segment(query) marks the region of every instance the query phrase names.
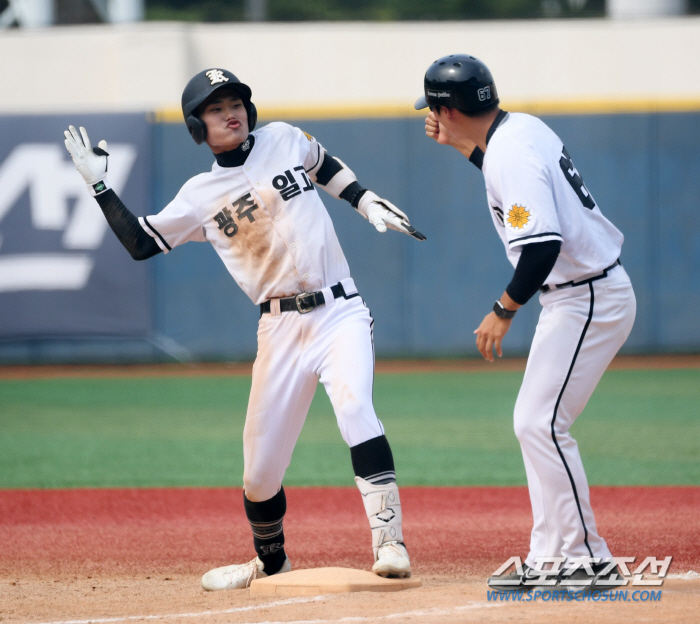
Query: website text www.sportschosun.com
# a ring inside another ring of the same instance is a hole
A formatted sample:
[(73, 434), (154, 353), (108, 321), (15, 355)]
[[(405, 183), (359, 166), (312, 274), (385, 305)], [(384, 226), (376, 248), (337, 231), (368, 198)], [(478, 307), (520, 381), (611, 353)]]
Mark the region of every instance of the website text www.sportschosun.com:
[(526, 592), (518, 591), (494, 591), (487, 591), (487, 601), (492, 602), (535, 602), (539, 600), (545, 602), (568, 602), (572, 601), (603, 602), (657, 602), (661, 600), (662, 591), (638, 590), (632, 591), (626, 590), (585, 592), (581, 591), (573, 593), (566, 590), (530, 590)]

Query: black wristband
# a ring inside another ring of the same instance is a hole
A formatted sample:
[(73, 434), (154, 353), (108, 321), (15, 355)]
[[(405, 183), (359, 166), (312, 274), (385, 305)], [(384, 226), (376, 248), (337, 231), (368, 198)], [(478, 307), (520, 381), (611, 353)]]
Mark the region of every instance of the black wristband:
[(483, 165), (484, 152), (480, 148), (479, 146), (475, 146), (468, 160), (473, 164), (479, 169), (481, 170)]
[(511, 319), (516, 315), (517, 310), (507, 310), (498, 299), (494, 304), (493, 311), (499, 318), (504, 319)]
[(353, 208), (357, 209), (360, 200), (367, 190), (356, 181), (352, 181), (340, 194), (339, 197), (349, 202)]

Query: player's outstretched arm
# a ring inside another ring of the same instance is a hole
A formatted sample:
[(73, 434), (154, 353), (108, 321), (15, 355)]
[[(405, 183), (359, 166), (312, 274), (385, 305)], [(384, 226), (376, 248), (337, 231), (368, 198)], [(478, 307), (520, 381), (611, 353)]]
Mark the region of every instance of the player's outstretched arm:
[(162, 251), (152, 237), (145, 232), (136, 218), (121, 201), (114, 191), (110, 189), (107, 180), (108, 160), (107, 143), (103, 140), (98, 143), (98, 147), (93, 148), (86, 130), (82, 126), (79, 133), (74, 126), (69, 126), (69, 130), (64, 132), (66, 146), (78, 171), (88, 186), (89, 191), (97, 200), (111, 228), (125, 248), (135, 260), (147, 259)]
[(359, 184), (355, 175), (341, 160), (324, 153), (322, 162), (318, 168), (309, 172), (315, 182), (334, 197), (347, 201), (380, 232), (385, 232), (389, 228), (406, 234), (418, 240), (423, 240), (427, 238), (411, 225), (407, 215), (392, 203), (379, 197)]

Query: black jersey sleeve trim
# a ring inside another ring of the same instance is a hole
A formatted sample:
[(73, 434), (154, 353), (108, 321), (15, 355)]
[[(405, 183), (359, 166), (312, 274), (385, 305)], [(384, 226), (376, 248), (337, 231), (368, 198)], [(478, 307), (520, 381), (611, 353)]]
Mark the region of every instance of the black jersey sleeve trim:
[(111, 228), (121, 243), (135, 260), (143, 260), (156, 255), (162, 251), (155, 240), (146, 232), (139, 222), (136, 216), (131, 213), (112, 189), (110, 189), (95, 197)]
[(151, 225), (146, 216), (143, 217), (145, 223), (146, 223), (149, 228), (158, 238), (161, 242), (167, 249), (170, 252), (171, 248), (160, 233)]
[(321, 158), (321, 148), (320, 144), (317, 143), (317, 159), (313, 166), (312, 166), (306, 170), (307, 173), (314, 170), (318, 165)]
[(555, 240), (526, 244), (522, 251), (512, 279), (505, 292), (518, 304), (523, 305), (539, 290), (550, 273), (556, 262), (561, 248), (561, 241)]
[(561, 234), (556, 232), (547, 232), (538, 234), (522, 237), (515, 239), (509, 241), (509, 245), (513, 245), (514, 243), (519, 242), (526, 240), (530, 240), (538, 238), (542, 238), (551, 236), (555, 236), (561, 238)]

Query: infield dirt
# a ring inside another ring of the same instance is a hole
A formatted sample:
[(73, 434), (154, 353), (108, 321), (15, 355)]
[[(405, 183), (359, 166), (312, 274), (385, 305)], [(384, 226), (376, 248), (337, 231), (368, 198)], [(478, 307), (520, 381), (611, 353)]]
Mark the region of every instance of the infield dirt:
[[(525, 555), (531, 519), (526, 488), (402, 488), (406, 538), (416, 575), (423, 581), (423, 587), (392, 594), (359, 593), (286, 600), (253, 597), (246, 591), (208, 593), (201, 590), (198, 578), (210, 567), (252, 559), (249, 531), (237, 489), (189, 489), (0, 491), (0, 621), (13, 623), (158, 621), (163, 622), (377, 622), (390, 621), (445, 622), (557, 621), (614, 622), (619, 621), (696, 622), (700, 606), (700, 581), (687, 572), (700, 570), (700, 545), (697, 540), (700, 487), (592, 488), (592, 500), (600, 529), (616, 555), (637, 558), (674, 556), (669, 573), (689, 578), (665, 580), (659, 602), (633, 602), (632, 590), (659, 590), (655, 587), (628, 587), (628, 602), (552, 602), (508, 603), (488, 601), (485, 578), (510, 556)], [(372, 564), (368, 530), (357, 491), (349, 488), (289, 488), (285, 528), (289, 555), (296, 569), (339, 565), (367, 570)]]

